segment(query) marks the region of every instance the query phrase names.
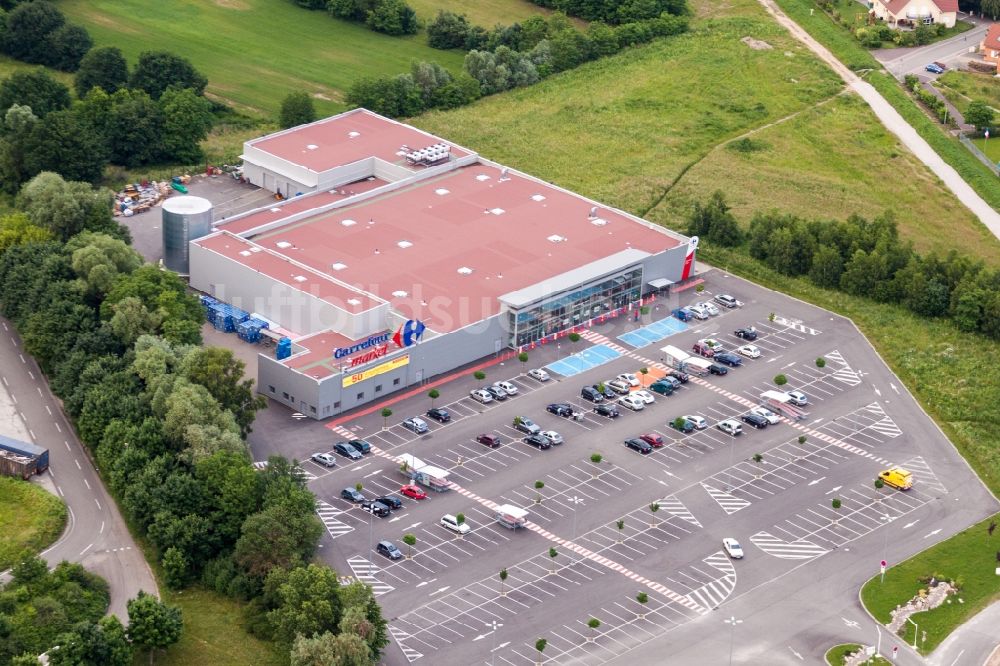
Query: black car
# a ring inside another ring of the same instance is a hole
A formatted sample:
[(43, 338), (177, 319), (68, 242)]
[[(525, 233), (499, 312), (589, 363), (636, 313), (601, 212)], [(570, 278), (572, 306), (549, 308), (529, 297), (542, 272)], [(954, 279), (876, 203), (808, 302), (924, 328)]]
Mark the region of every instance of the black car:
[(494, 400), (500, 401), (504, 401), (508, 398), (508, 394), (501, 388), (497, 386), (489, 386), (484, 389), (492, 396)]
[(359, 451), (363, 454), (368, 454), (371, 450), (371, 445), (366, 440), (360, 439), (354, 439), (349, 441), (349, 444)]
[(377, 544), (376, 552), (392, 560), (400, 560), (403, 556), (400, 550), (390, 541), (382, 541)]
[(593, 388), (597, 391), (602, 395), (604, 399), (609, 400), (618, 400), (619, 394), (609, 386), (606, 384), (601, 384), (599, 385), (593, 385)]
[(551, 442), (545, 437), (539, 434), (532, 435), (529, 435), (523, 439), (524, 442), (542, 450), (549, 449), (551, 446)]
[(731, 367), (737, 367), (742, 365), (742, 359), (738, 356), (729, 352), (719, 352), (714, 355), (714, 360), (722, 363)]
[(745, 327), (739, 329), (734, 332), (734, 335), (745, 340), (750, 341), (755, 341), (758, 337), (758, 332), (752, 327)]
[(546, 410), (551, 413), (563, 417), (568, 417), (572, 416), (573, 412), (571, 405), (563, 403), (555, 403), (547, 405)]
[(653, 447), (648, 443), (641, 439), (637, 438), (633, 438), (624, 441), (626, 447), (645, 455), (650, 453), (653, 451)]
[(667, 396), (672, 395), (674, 388), (673, 384), (662, 380), (658, 380), (649, 386), (649, 390), (659, 394)]
[(433, 408), (425, 412), (427, 416), (441, 423), (448, 423), (451, 419), (451, 415), (446, 409), (440, 408)]
[(768, 420), (764, 417), (755, 413), (746, 413), (741, 416), (741, 420), (757, 429), (762, 429), (768, 426)]
[(358, 460), (363, 457), (361, 453), (350, 444), (347, 442), (342, 441), (334, 445), (333, 451), (342, 456), (354, 460)]
[(361, 503), (361, 507), (364, 511), (368, 512), (377, 517), (384, 518), (390, 516), (390, 508), (376, 499), (371, 501), (367, 500), (362, 502)]
[(401, 499), (393, 495), (388, 495), (377, 498), (377, 501), (385, 505), (391, 510), (398, 510), (403, 507), (403, 503)]
[(341, 498), (354, 503), (357, 503), (365, 501), (365, 496), (354, 488), (346, 488), (341, 491)]
[(672, 369), (666, 372), (666, 376), (672, 377), (676, 379), (682, 383), (687, 383), (691, 377), (688, 374), (676, 369)]
[(670, 421), (669, 426), (683, 433), (691, 433), (696, 429), (695, 424), (689, 420), (681, 418)]
[(594, 412), (602, 416), (610, 418), (617, 418), (620, 414), (620, 413), (616, 405), (610, 404), (599, 404), (594, 407)]
[(713, 363), (708, 368), (709, 372), (714, 375), (724, 375), (728, 374), (728, 369), (724, 366)]
[(595, 388), (591, 386), (586, 386), (581, 389), (581, 396), (585, 399), (595, 403), (603, 402), (604, 396)]

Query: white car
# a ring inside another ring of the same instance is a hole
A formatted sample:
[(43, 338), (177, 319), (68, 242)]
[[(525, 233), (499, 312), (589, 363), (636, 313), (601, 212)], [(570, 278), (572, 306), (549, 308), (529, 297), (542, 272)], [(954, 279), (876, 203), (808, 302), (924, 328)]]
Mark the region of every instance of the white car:
[(706, 338), (697, 341), (702, 345), (710, 349), (714, 352), (720, 352), (724, 350), (723, 344), (719, 340), (712, 338)]
[(639, 411), (644, 409), (646, 403), (640, 398), (632, 394), (628, 394), (621, 397), (618, 402), (624, 406), (635, 411)]
[(741, 345), (737, 350), (738, 353), (748, 358), (755, 359), (760, 357), (761, 355), (760, 349), (753, 345), (749, 344)]
[(544, 382), (549, 380), (550, 378), (549, 374), (543, 369), (539, 368), (528, 370), (528, 375), (536, 380)]
[(636, 375), (632, 373), (622, 373), (617, 375), (616, 379), (627, 382), (631, 387), (637, 387), (641, 385), (640, 381)]
[(738, 421), (731, 419), (727, 419), (717, 423), (717, 428), (722, 431), (733, 436), (738, 435), (742, 433), (742, 426)]
[(483, 404), (489, 403), (493, 401), (493, 396), (487, 391), (483, 389), (475, 389), (470, 392), (470, 396), (475, 400)]
[(737, 540), (728, 537), (723, 539), (723, 547), (731, 559), (743, 559), (743, 550)]
[(750, 412), (759, 415), (766, 419), (770, 425), (772, 425), (780, 423), (780, 417), (775, 413), (764, 407), (760, 406), (751, 409)]
[(696, 429), (704, 429), (708, 426), (706, 419), (700, 416), (696, 415), (682, 415), (684, 419), (694, 424)]
[(709, 315), (707, 311), (699, 304), (693, 304), (688, 306), (688, 310), (693, 313), (696, 319), (703, 320), (708, 319)]
[(631, 395), (640, 399), (646, 404), (652, 404), (655, 402), (655, 398), (653, 394), (646, 390), (639, 390), (631, 393)]
[(468, 534), (471, 530), (471, 529), (465, 522), (459, 523), (456, 517), (450, 514), (446, 514), (440, 519), (440, 524), (446, 528), (452, 531), (462, 535)]
[(498, 387), (508, 394), (509, 396), (518, 395), (518, 389), (515, 385), (510, 382), (506, 381), (495, 382), (493, 386)]
[(711, 302), (706, 301), (702, 302), (696, 303), (696, 305), (704, 310), (711, 316), (715, 316), (719, 315), (719, 311), (717, 307)]
[(540, 435), (544, 437), (553, 445), (562, 444), (564, 441), (563, 437), (557, 432), (553, 430), (547, 430), (539, 433)]
[(312, 460), (317, 463), (327, 467), (336, 467), (336, 459), (329, 453), (316, 453), (311, 455)]
[(607, 387), (619, 394), (627, 394), (630, 390), (631, 387), (629, 382), (619, 379), (615, 379), (606, 383), (606, 387)]
[(808, 405), (808, 398), (805, 394), (800, 391), (788, 391), (787, 394), (791, 401), (793, 405), (800, 407)]
[(728, 294), (719, 294), (714, 297), (715, 302), (725, 307), (730, 309), (739, 307), (743, 305), (743, 303), (732, 296)]

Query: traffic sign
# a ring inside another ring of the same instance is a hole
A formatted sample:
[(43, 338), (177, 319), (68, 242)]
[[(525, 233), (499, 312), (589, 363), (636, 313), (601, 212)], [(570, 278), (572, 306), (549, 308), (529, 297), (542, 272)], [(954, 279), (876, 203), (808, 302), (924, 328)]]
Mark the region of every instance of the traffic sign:
[(881, 560), (880, 565), (883, 569), (884, 568), (887, 566), (887, 561), (883, 559), (884, 560)]

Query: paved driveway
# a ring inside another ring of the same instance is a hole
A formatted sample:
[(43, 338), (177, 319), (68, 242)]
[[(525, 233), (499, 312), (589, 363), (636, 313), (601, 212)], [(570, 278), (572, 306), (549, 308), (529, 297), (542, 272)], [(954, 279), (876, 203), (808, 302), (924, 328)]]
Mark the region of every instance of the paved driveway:
[(946, 40), (922, 47), (898, 48), (877, 50), (872, 53), (893, 75), (899, 78), (909, 73), (925, 73), (924, 66), (931, 62), (937, 61), (953, 66), (970, 55), (970, 48), (973, 54), (986, 33), (991, 22), (967, 18), (966, 21), (976, 23), (976, 27), (962, 34)]

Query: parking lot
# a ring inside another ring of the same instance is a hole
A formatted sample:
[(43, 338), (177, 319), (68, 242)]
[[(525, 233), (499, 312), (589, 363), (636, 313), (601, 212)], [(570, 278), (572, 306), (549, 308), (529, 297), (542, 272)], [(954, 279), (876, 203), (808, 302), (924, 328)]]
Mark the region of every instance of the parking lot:
[[(484, 383), (463, 375), (441, 386), (434, 406), (449, 411), (447, 424), (423, 416), (433, 403), (424, 391), (394, 403), (388, 420), (375, 412), (339, 423), (288, 426), (289, 441), (320, 502), (318, 512), (327, 530), (321, 554), (338, 572), (371, 583), (389, 620), (393, 640), (383, 663), (537, 664), (536, 638), (545, 638), (544, 663), (690, 663), (696, 648), (702, 663), (721, 663), (731, 646), (720, 639), (716, 609), (740, 614), (757, 635), (788, 643), (787, 664), (821, 659), (823, 653), (805, 639), (813, 625), (793, 607), (777, 626), (772, 615), (757, 610), (753, 595), (786, 589), (789, 596), (829, 587), (830, 578), (864, 560), (898, 560), (994, 511), (994, 501), (849, 321), (713, 270), (702, 294), (681, 294), (679, 305), (730, 292), (744, 304), (705, 319), (650, 326), (668, 316), (670, 307), (657, 307), (650, 322), (597, 325), (561, 351), (582, 361), (546, 360), (552, 379), (543, 382), (526, 375), (536, 362), (487, 367), (485, 385), (502, 379), (516, 385), (517, 395), (484, 405), (468, 395)], [(744, 343), (732, 332), (748, 325), (755, 327), (760, 358), (745, 358), (725, 375), (694, 375), (670, 396), (659, 395), (640, 412), (622, 408), (616, 419), (596, 414), (579, 389), (634, 372), (645, 387), (667, 372), (664, 344), (688, 350), (701, 338), (715, 338), (732, 350)], [(737, 437), (715, 427), (758, 406), (779, 373), (788, 380), (779, 390), (798, 390), (809, 396), (801, 416), (757, 429), (744, 422)], [(449, 489), (418, 500), (399, 495), (410, 471), (400, 463), (406, 453), (446, 474)], [(332, 469), (307, 460), (309, 453), (331, 451), (335, 442), (354, 438), (369, 441), (373, 451), (356, 462), (340, 456)], [(380, 519), (339, 496), (357, 483), (370, 500), (390, 493), (403, 498), (403, 507)], [(565, 442), (543, 450), (526, 445), (514, 423), (519, 416), (560, 434)], [(913, 473), (914, 486), (906, 492), (873, 485), (880, 470), (901, 466)], [(509, 530), (493, 519), (497, 505), (513, 505), (529, 512), (525, 529)], [(663, 444), (645, 456), (624, 446), (625, 439), (657, 434)], [(281, 450), (272, 432), (253, 440), (257, 459)], [(680, 415), (702, 416), (708, 427), (683, 433), (671, 425)], [(462, 513), (469, 531), (460, 535), (440, 525), (442, 515)], [(391, 561), (373, 549), (382, 540), (392, 541), (405, 556)], [(721, 546), (724, 536), (739, 540), (746, 556), (734, 561)], [(545, 410), (548, 403), (567, 403), (580, 417), (563, 418)], [(834, 602), (850, 609), (857, 590), (841, 585)], [(427, 421), (428, 431), (419, 435), (401, 423), (417, 415)], [(673, 660), (661, 651), (680, 640), (687, 652)], [(496, 449), (476, 441), (482, 434), (500, 438)], [(412, 548), (403, 543), (406, 533), (416, 538)]]

